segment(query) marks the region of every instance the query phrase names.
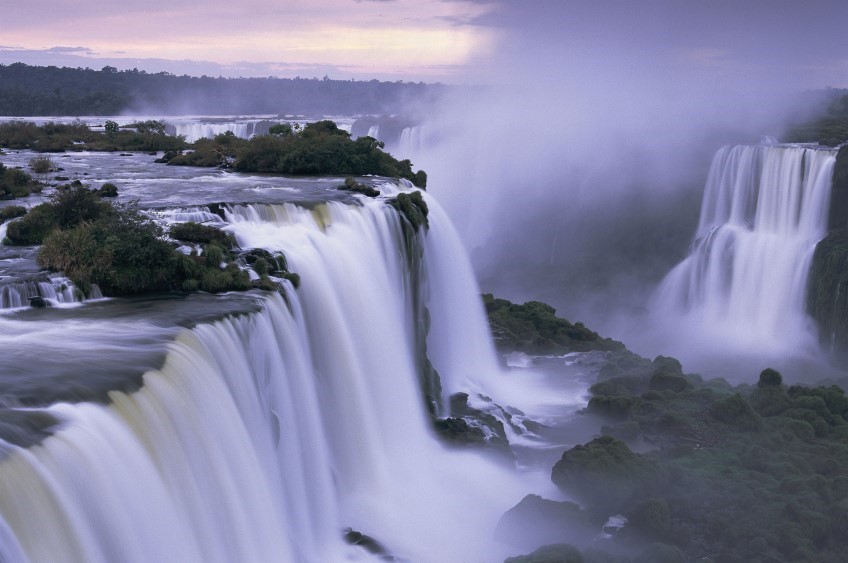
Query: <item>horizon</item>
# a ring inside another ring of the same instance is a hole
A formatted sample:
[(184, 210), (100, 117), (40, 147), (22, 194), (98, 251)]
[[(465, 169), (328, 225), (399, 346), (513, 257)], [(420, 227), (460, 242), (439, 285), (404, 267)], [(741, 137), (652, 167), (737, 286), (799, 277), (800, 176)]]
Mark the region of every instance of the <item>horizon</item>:
[(319, 0), (306, 6), (291, 2), (270, 6), (261, 0), (251, 0), (236, 7), (221, 3), (201, 3), (191, 0), (176, 6), (153, 0), (141, 8), (115, 4), (82, 7), (64, 0), (34, 0), (28, 4), (6, 6), (0, 30), (0, 63), (97, 69), (105, 66), (154, 73), (231, 78), (320, 78), (461, 84), (466, 83), (503, 83), (526, 65), (528, 53), (547, 62), (533, 73), (541, 79), (567, 76), (572, 67), (587, 63), (597, 65), (597, 73), (609, 73), (608, 63), (629, 58), (649, 75), (685, 71), (696, 78), (715, 76), (795, 88), (848, 88), (848, 48), (842, 38), (841, 22), (848, 21), (848, 6), (838, 0), (816, 0), (801, 6), (787, 0), (747, 2), (742, 6), (723, 0), (705, 6), (681, 5), (665, 0), (648, 0), (636, 6), (619, 0), (594, 2), (530, 0), (520, 3), (502, 0)]

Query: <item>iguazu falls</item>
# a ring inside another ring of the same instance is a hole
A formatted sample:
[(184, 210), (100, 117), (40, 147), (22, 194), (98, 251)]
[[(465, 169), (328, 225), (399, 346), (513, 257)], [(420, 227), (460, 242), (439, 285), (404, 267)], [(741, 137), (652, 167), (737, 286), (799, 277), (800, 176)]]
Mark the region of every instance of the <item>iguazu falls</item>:
[(4, 7), (0, 42), (0, 562), (441, 563), (841, 563), (848, 552), (848, 49), (844, 36), (848, 5), (835, 0), (725, 4), (478, 0), (331, 0), (167, 5), (154, 0), (144, 6), (35, 4)]

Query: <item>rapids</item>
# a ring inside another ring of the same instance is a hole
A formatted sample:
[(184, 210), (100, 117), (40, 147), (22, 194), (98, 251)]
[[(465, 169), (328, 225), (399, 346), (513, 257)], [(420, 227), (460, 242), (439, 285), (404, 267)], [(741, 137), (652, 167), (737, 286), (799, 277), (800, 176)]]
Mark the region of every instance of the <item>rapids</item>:
[[(0, 328), (7, 350), (0, 362), (0, 445), (0, 559), (7, 561), (272, 561), (313, 562), (373, 560), (379, 557), (342, 540), (346, 528), (372, 535), (394, 556), (413, 561), (501, 560), (514, 552), (492, 538), (499, 517), (529, 492), (558, 497), (547, 476), (548, 460), (565, 446), (525, 432), (518, 415), (509, 435), (519, 443), (519, 470), (484, 452), (449, 449), (436, 438), (422, 393), (419, 339), (426, 338), (426, 352), (442, 381), (437, 410), (446, 417), (449, 394), (459, 391), (520, 407), (539, 420), (563, 425), (583, 403), (589, 377), (582, 367), (571, 385), (558, 384), (556, 395), (548, 384), (555, 374), (505, 373), (495, 355), (473, 273), (454, 229), (436, 201), (428, 196), (430, 228), (409, 245), (398, 214), (383, 199), (411, 187), (374, 180), (384, 196), (374, 200), (336, 191), (337, 179), (282, 179), (146, 165), (143, 158), (80, 154), (62, 160), (68, 173), (95, 183), (117, 174), (121, 201), (138, 201), (164, 223), (192, 220), (214, 223), (233, 234), (241, 247), (281, 251), (301, 280), (297, 290), (285, 280), (283, 295), (260, 293), (87, 300), (72, 308), (8, 309), (0, 318)], [(18, 264), (19, 277), (34, 271), (32, 249), (9, 249), (8, 265)], [(225, 201), (223, 219), (201, 206)], [(575, 361), (552, 358), (547, 363), (564, 366)], [(539, 447), (546, 463), (534, 461)], [(23, 417), (30, 425), (9, 426)], [(9, 156), (25, 161), (26, 152)]]

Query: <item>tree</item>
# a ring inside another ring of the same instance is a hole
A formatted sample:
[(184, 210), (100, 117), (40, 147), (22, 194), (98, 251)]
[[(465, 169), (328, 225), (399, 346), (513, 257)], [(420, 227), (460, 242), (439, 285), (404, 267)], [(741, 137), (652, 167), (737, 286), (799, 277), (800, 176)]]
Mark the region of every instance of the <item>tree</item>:
[(118, 123), (112, 120), (107, 120), (104, 125), (104, 129), (106, 134), (110, 137), (114, 135), (118, 132)]

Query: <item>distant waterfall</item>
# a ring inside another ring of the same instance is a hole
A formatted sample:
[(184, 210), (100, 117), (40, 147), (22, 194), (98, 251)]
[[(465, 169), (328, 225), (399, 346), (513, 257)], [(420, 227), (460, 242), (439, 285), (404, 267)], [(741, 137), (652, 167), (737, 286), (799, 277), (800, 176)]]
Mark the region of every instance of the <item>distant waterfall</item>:
[(256, 121), (207, 122), (197, 121), (178, 121), (173, 124), (176, 135), (183, 135), (188, 142), (194, 142), (202, 138), (212, 138), (231, 130), (236, 137), (248, 139), (254, 135), (257, 123)]
[[(445, 450), (432, 436), (416, 376), (403, 235), (398, 214), (379, 200), (357, 206), (331, 202), (309, 209), (288, 204), (234, 206), (227, 215), (227, 227), (243, 246), (283, 251), (302, 282), (297, 290), (287, 283), (285, 295), (258, 296), (262, 310), (183, 330), (170, 347), (163, 368), (145, 373), (143, 388), (132, 394), (112, 392), (110, 405), (57, 404), (46, 409), (65, 423), (53, 436), (28, 449), (5, 444), (0, 467), (0, 561), (270, 561), (315, 563), (379, 559), (341, 541), (346, 526), (375, 536), (400, 558), (427, 562), (504, 559), (502, 553), (492, 554), (491, 535), (499, 515), (525, 494), (512, 478), (474, 453)], [(434, 364), (451, 387), (496, 368), (478, 294), (467, 260), (443, 214), (434, 203), (424, 246)]]
[(413, 126), (409, 127), (406, 127), (402, 130), (398, 147), (398, 152), (406, 157), (410, 157), (419, 154), (423, 145), (423, 126)]
[(811, 258), (816, 244), (826, 233), (831, 180), (835, 157), (832, 151), (798, 147), (762, 146), (727, 146), (720, 149), (713, 159), (703, 198), (700, 221), (690, 255), (670, 272), (655, 295), (652, 306), (654, 312), (670, 322), (679, 319), (703, 329), (708, 336), (717, 336), (746, 345), (783, 346), (797, 347), (798, 342), (811, 339), (811, 322), (805, 312), (805, 294)]

